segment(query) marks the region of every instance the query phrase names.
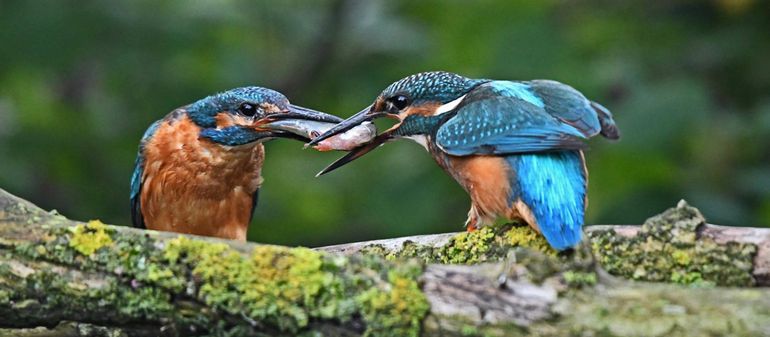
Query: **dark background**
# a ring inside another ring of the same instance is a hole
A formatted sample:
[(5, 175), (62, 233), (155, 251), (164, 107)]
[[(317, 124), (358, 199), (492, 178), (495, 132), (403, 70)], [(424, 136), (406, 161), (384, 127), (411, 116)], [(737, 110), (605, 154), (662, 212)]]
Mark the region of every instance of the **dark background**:
[[(587, 223), (638, 223), (684, 198), (701, 209), (712, 223), (741, 226), (770, 226), (770, 2), (745, 0), (697, 1), (355, 1), (0, 1), (0, 187), (72, 218), (129, 224), (128, 187), (138, 141), (147, 126), (170, 110), (216, 92), (244, 85), (261, 85), (282, 91), (295, 103), (347, 117), (370, 103), (386, 85), (407, 75), (426, 70), (448, 70), (468, 76), (501, 79), (552, 79), (568, 83), (613, 111), (624, 138), (617, 144), (594, 138), (587, 156), (591, 179)], [(262, 195), (250, 232), (250, 240), (270, 243), (316, 245), (417, 234), (461, 230), (470, 203), (466, 193), (439, 169), (419, 145), (406, 141), (390, 144), (332, 174), (314, 179), (314, 174), (341, 154), (303, 150), (299, 142), (281, 140), (268, 143)]]

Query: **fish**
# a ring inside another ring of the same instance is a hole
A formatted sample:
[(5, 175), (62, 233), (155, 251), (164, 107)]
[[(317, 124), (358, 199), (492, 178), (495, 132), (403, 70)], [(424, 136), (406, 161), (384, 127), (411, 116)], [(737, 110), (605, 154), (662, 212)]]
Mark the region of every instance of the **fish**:
[[(313, 146), (313, 148), (321, 152), (334, 151), (349, 151), (369, 142), (376, 136), (377, 132), (376, 126), (370, 122), (365, 122), (345, 132), (329, 138)], [(270, 122), (268, 125), (272, 128), (289, 132), (299, 135), (302, 135), (311, 140), (337, 125), (333, 123), (315, 121), (288, 119)]]

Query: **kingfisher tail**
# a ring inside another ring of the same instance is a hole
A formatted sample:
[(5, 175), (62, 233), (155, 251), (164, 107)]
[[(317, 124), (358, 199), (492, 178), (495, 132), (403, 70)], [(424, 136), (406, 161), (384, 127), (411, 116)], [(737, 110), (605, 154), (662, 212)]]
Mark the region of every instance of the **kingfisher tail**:
[(601, 127), (601, 134), (605, 137), (609, 139), (616, 140), (620, 138), (620, 134), (618, 129), (616, 125), (611, 112), (606, 108), (598, 103), (592, 101), (591, 104), (592, 108), (596, 111)]
[(586, 179), (583, 157), (579, 151), (562, 151), (556, 152), (518, 155), (509, 157), (509, 161), (514, 159), (517, 164), (511, 166), (516, 168), (519, 187), (519, 197), (529, 207), (541, 232), (552, 247), (558, 250), (563, 250), (574, 246), (581, 241), (585, 207)]

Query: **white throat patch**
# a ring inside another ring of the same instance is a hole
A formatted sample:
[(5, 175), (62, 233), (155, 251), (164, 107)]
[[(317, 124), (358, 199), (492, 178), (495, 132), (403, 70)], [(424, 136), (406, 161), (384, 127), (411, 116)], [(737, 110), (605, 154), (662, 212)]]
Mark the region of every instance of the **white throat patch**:
[(438, 107), (438, 109), (434, 112), (434, 116), (442, 114), (452, 110), (456, 108), (459, 104), (465, 97), (467, 95), (464, 95), (448, 103), (442, 105)]
[(428, 150), (428, 140), (426, 135), (413, 135), (409, 136), (403, 137), (412, 140), (421, 145), (427, 150)]

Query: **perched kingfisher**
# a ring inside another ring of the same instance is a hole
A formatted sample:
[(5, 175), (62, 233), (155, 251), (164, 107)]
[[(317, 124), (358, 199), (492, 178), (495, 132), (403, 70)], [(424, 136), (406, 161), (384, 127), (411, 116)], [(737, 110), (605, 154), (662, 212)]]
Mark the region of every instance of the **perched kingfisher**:
[(391, 139), (409, 138), (424, 146), (440, 166), (468, 192), (472, 203), (465, 226), (469, 231), (494, 222), (498, 218), (523, 221), (542, 234), (554, 249), (563, 250), (575, 246), (581, 239), (586, 203), (587, 173), (583, 151), (585, 147), (583, 140), (598, 134), (610, 139), (619, 139), (619, 133), (611, 114), (606, 108), (585, 98), (581, 93), (567, 85), (551, 80), (511, 81), (468, 78), (448, 72), (425, 72), (403, 78), (387, 87), (370, 106), (312, 140), (310, 146), (359, 124), (380, 117), (390, 117), (398, 121), (395, 125), (328, 166), (319, 175), (329, 172), (361, 156)]
[[(132, 222), (136, 227), (233, 239), (245, 241), (249, 223), (253, 215), (262, 181), (261, 169), (264, 159), (264, 148), (261, 142), (280, 137), (309, 141), (312, 133), (316, 135), (343, 120), (338, 117), (290, 104), (285, 96), (273, 90), (257, 87), (243, 87), (213, 95), (172, 111), (164, 118), (153, 123), (147, 130), (141, 140), (130, 187), (130, 195)], [(327, 125), (321, 130), (312, 129), (320, 125)]]

